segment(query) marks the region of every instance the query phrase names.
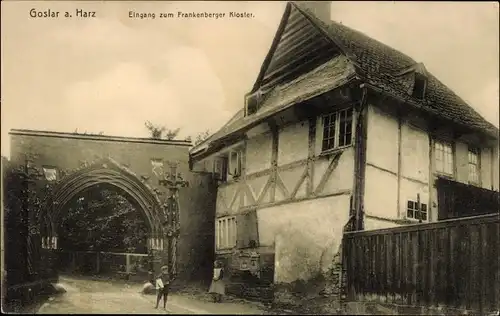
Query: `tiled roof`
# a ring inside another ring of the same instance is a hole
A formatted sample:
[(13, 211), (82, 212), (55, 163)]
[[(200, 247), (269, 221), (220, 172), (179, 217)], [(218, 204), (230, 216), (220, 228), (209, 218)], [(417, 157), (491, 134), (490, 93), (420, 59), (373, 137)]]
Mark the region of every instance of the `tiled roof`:
[[(294, 5), (300, 11), (341, 49), (354, 65), (357, 73), (364, 81), (387, 93), (404, 100), (408, 100), (426, 111), (460, 124), (483, 132), (498, 139), (498, 128), (486, 120), (470, 106), (450, 89), (431, 74), (427, 72), (428, 80), (425, 98), (420, 100), (414, 98), (408, 93), (414, 83), (409, 81), (407, 76), (399, 76), (397, 72), (413, 66), (417, 66), (417, 62), (405, 54), (362, 33), (337, 22), (331, 21), (327, 23), (319, 19), (306, 8), (296, 3), (288, 2), (288, 6)], [(202, 144), (206, 144), (227, 136), (247, 126), (263, 119), (264, 115), (260, 112), (244, 118), (244, 111), (240, 110), (234, 118)], [(274, 107), (274, 113), (282, 109), (279, 107)]]
[(358, 74), (369, 83), (386, 92), (404, 99), (409, 99), (423, 108), (423, 109), (459, 124), (476, 129), (498, 138), (498, 128), (486, 120), (462, 99), (433, 75), (428, 72), (428, 82), (424, 101), (416, 99), (408, 95), (408, 85), (404, 78), (394, 75), (400, 70), (417, 64), (414, 60), (405, 54), (366, 35), (337, 22), (331, 21), (327, 23), (319, 19), (307, 9), (298, 4), (292, 3), (317, 26), (324, 30), (331, 40), (341, 48), (357, 67)]

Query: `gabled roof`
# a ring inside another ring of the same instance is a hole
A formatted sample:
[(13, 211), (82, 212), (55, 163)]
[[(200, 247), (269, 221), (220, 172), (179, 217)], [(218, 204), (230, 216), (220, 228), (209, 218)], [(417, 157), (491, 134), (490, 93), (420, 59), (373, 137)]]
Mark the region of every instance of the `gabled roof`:
[[(342, 51), (354, 67), (356, 74), (361, 80), (383, 92), (405, 101), (428, 112), (461, 125), (469, 127), (498, 139), (498, 128), (486, 120), (462, 99), (434, 76), (426, 70), (424, 66), (405, 54), (362, 33), (337, 22), (331, 21), (327, 23), (321, 20), (300, 4), (292, 2), (288, 2), (274, 41), (261, 69), (252, 91), (257, 90), (262, 76), (265, 72), (292, 8), (296, 8), (302, 14), (317, 28)], [(243, 109), (238, 112), (238, 118), (233, 120), (232, 124), (227, 124), (206, 141), (205, 145), (230, 135), (260, 121), (270, 114), (262, 115), (270, 109), (263, 106), (257, 113), (245, 117)], [(425, 74), (428, 79), (425, 98), (421, 100), (413, 98), (408, 93), (408, 86), (407, 77), (402, 75), (411, 71)], [(307, 74), (292, 81), (291, 84), (303, 81), (307, 77)], [(272, 109), (275, 113), (283, 109), (279, 106)], [(325, 80), (332, 79), (325, 76)], [(294, 86), (296, 88), (300, 91), (300, 87)]]

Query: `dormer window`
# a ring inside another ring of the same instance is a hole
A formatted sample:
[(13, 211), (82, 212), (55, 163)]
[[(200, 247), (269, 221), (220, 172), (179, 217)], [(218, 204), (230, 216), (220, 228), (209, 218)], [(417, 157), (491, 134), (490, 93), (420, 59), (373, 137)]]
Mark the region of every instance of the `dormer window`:
[(246, 96), (245, 105), (245, 114), (246, 116), (254, 114), (258, 109), (260, 105), (262, 97), (262, 94), (260, 90)]
[(415, 78), (413, 90), (412, 95), (413, 97), (421, 100), (424, 99), (426, 90), (427, 80), (426, 76), (420, 73), (416, 72), (415, 73)]
[[(401, 69), (393, 74), (396, 77), (400, 78), (404, 84), (404, 85), (408, 87), (407, 93), (411, 95), (413, 98), (421, 100), (425, 98), (428, 77), (428, 73), (423, 63), (418, 63)], [(413, 83), (413, 86), (410, 84)]]

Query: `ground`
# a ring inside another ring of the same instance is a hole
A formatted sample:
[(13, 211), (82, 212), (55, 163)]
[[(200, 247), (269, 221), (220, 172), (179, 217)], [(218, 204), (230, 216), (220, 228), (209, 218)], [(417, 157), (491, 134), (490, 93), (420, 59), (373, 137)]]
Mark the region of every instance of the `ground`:
[(160, 309), (154, 309), (155, 295), (144, 295), (140, 293), (142, 284), (128, 284), (124, 282), (104, 280), (100, 281), (74, 277), (61, 277), (60, 282), (68, 292), (50, 297), (43, 302), (29, 308), (25, 313), (42, 314), (61, 314), (96, 313), (113, 314), (117, 313), (136, 314), (247, 314), (268, 314), (263, 306), (257, 303), (240, 300), (228, 299), (221, 303), (214, 303), (198, 295), (192, 295), (185, 293), (171, 293), (168, 298), (167, 311)]

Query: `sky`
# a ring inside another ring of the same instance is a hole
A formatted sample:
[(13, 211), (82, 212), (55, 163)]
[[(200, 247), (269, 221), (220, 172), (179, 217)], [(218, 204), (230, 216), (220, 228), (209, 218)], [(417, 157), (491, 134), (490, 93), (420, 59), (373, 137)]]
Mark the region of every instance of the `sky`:
[[(193, 136), (206, 130), (214, 132), (243, 106), (244, 94), (250, 90), (273, 39), (285, 7), (286, 2), (242, 1), (236, 2), (98, 1), (94, 2), (1, 1), (1, 154), (9, 157), (9, 130), (15, 128), (70, 132), (102, 133), (115, 136), (148, 137), (144, 121), (174, 129), (181, 128), (179, 137)], [(331, 18), (404, 52), (419, 62), (496, 126), (499, 122), (499, 7), (497, 2), (332, 2)], [(225, 12), (227, 17), (216, 19), (188, 18), (159, 18), (161, 12)], [(61, 11), (59, 18), (32, 18), (29, 11), (34, 8), (39, 11)], [(74, 15), (76, 9), (96, 12), (96, 18), (64, 18), (65, 10)], [(155, 18), (129, 18), (129, 11), (140, 13), (155, 13)], [(250, 13), (250, 18), (228, 18), (229, 11)]]

